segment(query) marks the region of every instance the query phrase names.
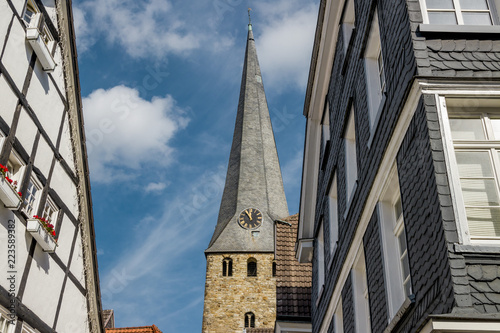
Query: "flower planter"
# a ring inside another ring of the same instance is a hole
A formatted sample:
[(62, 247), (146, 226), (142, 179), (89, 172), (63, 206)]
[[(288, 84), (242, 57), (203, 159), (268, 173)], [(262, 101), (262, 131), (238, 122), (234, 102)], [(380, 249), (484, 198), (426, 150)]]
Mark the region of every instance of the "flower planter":
[(12, 187), (6, 179), (0, 175), (0, 200), (4, 203), (5, 207), (11, 210), (16, 210), (20, 207), (21, 201), (21, 197), (17, 194), (16, 190)]
[(47, 232), (41, 223), (38, 219), (27, 219), (27, 230), (36, 240), (45, 252), (54, 253), (57, 246), (57, 243), (53, 237)]

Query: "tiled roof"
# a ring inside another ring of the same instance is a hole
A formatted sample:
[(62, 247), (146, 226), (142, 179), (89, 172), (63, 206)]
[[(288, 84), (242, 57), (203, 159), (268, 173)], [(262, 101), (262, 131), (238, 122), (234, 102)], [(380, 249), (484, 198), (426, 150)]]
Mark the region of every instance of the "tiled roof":
[(274, 329), (272, 328), (247, 328), (246, 331), (246, 333), (274, 333)]
[(277, 270), (276, 274), (277, 282), (277, 315), (278, 319), (283, 316), (290, 317), (311, 317), (311, 296), (312, 274), (312, 264), (302, 264), (297, 261), (295, 257), (295, 245), (297, 236), (298, 218), (298, 214), (285, 218), (285, 221), (292, 225), (276, 222), (276, 258)]
[(102, 315), (103, 322), (104, 326), (104, 328), (114, 328), (114, 312), (111, 308), (110, 310), (103, 310)]
[(500, 75), (500, 41), (482, 40), (448, 40), (434, 39), (426, 41), (430, 67), (435, 74), (441, 73), (444, 75), (473, 76), (496, 76)]
[(121, 328), (117, 328), (105, 329), (106, 333), (163, 333), (154, 325), (150, 326), (135, 327)]

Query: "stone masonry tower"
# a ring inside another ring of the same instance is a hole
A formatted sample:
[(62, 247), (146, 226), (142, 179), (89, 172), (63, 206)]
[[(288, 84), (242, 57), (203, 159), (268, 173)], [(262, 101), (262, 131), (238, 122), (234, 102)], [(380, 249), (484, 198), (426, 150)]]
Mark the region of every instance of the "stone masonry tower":
[(225, 333), (242, 332), (246, 328), (273, 328), (276, 316), (276, 280), (274, 276), (275, 220), (287, 217), (288, 211), (270, 117), (261, 76), (251, 24), (249, 24), (245, 57), (237, 115), (225, 186), (216, 227), (208, 248), (205, 252), (207, 261), (204, 311), (202, 333)]

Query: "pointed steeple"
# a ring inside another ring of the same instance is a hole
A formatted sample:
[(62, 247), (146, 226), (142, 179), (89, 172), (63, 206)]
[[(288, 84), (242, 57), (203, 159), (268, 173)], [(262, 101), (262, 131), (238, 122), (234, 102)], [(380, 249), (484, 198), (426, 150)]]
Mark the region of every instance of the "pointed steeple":
[[(249, 23), (247, 41), (238, 108), (232, 145), (227, 172), (226, 181), (221, 203), (217, 224), (212, 238), (206, 253), (219, 252), (274, 252), (274, 220), (289, 216), (272, 126), (260, 70), (251, 23)], [(239, 225), (238, 220), (241, 212), (249, 208), (259, 209), (263, 217), (261, 226), (256, 229), (248, 230)]]

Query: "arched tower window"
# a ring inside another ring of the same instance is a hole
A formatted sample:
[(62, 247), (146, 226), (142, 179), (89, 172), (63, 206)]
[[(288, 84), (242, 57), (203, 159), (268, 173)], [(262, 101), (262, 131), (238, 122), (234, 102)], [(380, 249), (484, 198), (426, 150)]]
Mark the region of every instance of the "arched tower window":
[(247, 262), (247, 276), (257, 276), (257, 260), (254, 258), (249, 258)]
[(230, 258), (225, 258), (223, 259), (222, 268), (222, 275), (225, 276), (232, 276), (232, 259)]
[(245, 315), (245, 328), (255, 328), (255, 315), (251, 312), (247, 312)]
[(272, 266), (272, 276), (275, 277), (276, 277), (277, 267), (277, 265), (275, 261), (273, 261)]

